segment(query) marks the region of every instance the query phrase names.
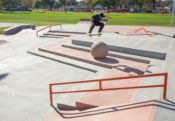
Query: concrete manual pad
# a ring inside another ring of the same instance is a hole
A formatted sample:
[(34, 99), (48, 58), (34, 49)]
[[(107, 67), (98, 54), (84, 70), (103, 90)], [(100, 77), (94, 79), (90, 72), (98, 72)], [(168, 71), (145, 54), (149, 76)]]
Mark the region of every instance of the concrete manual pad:
[(92, 43), (97, 41), (101, 41), (105, 42), (108, 46), (110, 51), (114, 51), (124, 53), (135, 55), (136, 55), (153, 58), (164, 60), (166, 57), (166, 53), (168, 49), (170, 42), (168, 39), (162, 38), (150, 38), (150, 37), (145, 35), (141, 36), (137, 36), (137, 38), (136, 40), (136, 36), (125, 36), (119, 35), (115, 33), (103, 33), (103, 35), (99, 36), (91, 36), (85, 35), (78, 38), (74, 38), (72, 41), (72, 44), (80, 45), (81, 46), (91, 47)]

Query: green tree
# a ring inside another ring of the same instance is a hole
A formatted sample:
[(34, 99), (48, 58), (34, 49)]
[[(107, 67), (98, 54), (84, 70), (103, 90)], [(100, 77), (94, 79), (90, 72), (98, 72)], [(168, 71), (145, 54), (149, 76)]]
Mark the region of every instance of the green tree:
[(76, 0), (65, 0), (67, 6), (72, 6), (76, 5), (77, 1), (76, 3)]
[(33, 5), (35, 0), (22, 0), (21, 3), (21, 5), (27, 7), (28, 8), (32, 8), (32, 4)]
[(65, 6), (66, 4), (66, 0), (59, 0), (59, 2), (61, 6)]
[(110, 10), (111, 6), (112, 6), (116, 5), (117, 1), (118, 0), (99, 0), (99, 3), (105, 7), (107, 7), (108, 10)]
[(2, 5), (5, 7), (9, 7), (15, 5), (17, 5), (18, 1), (17, 3), (17, 0), (2, 0)]
[(155, 12), (156, 6), (156, 0), (152, 0), (153, 5), (153, 9)]
[(41, 8), (41, 1), (39, 0), (35, 0), (33, 4), (33, 7), (39, 9), (37, 8)]
[(135, 0), (135, 2), (139, 7), (140, 11), (142, 11), (142, 8), (146, 0)]
[(50, 11), (52, 11), (52, 9), (55, 3), (55, 0), (42, 0), (43, 6), (47, 6)]
[(0, 0), (0, 8), (1, 10), (3, 6), (2, 3), (3, 5), (3, 1), (1, 0)]
[(93, 9), (99, 2), (99, 0), (93, 0), (92, 2), (91, 0), (91, 5)]

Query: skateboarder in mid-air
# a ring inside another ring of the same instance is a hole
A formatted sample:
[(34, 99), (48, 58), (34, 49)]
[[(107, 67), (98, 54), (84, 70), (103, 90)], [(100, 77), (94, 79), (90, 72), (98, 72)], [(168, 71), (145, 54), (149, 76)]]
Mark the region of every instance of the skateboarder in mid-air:
[(95, 15), (92, 16), (90, 20), (91, 24), (91, 25), (88, 35), (91, 36), (92, 34), (91, 33), (95, 26), (100, 26), (98, 33), (98, 35), (101, 35), (101, 32), (104, 26), (104, 23), (100, 22), (102, 18), (106, 17), (112, 19), (112, 17), (106, 16), (102, 13)]

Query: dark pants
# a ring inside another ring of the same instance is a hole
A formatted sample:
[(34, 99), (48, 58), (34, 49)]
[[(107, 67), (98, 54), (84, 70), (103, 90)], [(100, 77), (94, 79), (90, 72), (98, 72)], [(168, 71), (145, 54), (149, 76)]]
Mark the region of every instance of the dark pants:
[(99, 31), (97, 32), (101, 32), (104, 27), (104, 23), (98, 22), (93, 22), (93, 23), (90, 28), (89, 33), (91, 33), (95, 26), (100, 26)]

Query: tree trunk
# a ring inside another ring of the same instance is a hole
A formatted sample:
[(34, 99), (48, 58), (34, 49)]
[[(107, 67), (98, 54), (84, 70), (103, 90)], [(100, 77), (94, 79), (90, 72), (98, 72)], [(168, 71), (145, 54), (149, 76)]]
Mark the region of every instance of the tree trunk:
[(142, 9), (143, 5), (139, 5), (140, 12), (142, 12)]
[(49, 11), (52, 11), (52, 5), (49, 5)]
[(156, 11), (156, 0), (153, 0), (153, 11)]
[(108, 12), (110, 10), (110, 6), (107, 6)]

